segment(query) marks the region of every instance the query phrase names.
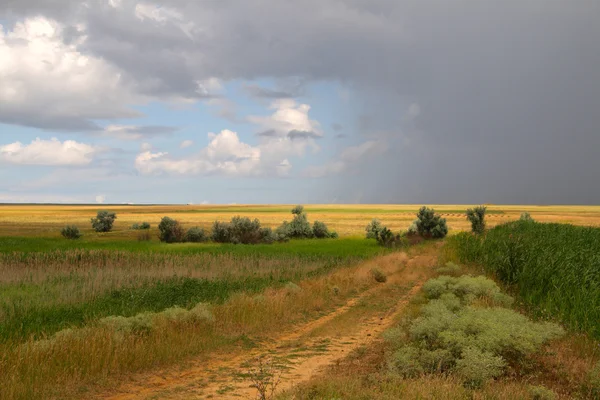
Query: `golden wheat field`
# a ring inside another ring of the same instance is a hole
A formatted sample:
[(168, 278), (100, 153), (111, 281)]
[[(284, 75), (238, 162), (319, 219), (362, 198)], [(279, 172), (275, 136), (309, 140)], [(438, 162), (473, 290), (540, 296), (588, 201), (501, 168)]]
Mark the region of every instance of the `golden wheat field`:
[[(114, 229), (110, 236), (114, 238), (131, 235), (127, 230), (132, 224), (146, 221), (155, 227), (163, 216), (169, 216), (178, 220), (185, 226), (197, 226), (208, 228), (215, 220), (228, 220), (233, 216), (239, 215), (259, 219), (263, 225), (274, 227), (280, 225), (282, 221), (290, 218), (291, 205), (105, 205), (0, 205), (0, 236), (60, 236), (59, 229), (68, 224), (77, 224), (81, 230), (91, 230), (89, 222), (99, 209), (113, 210), (118, 215)], [(352, 236), (363, 235), (365, 227), (371, 219), (376, 218), (393, 230), (407, 230), (421, 205), (330, 205), (306, 205), (305, 209), (312, 221), (316, 220), (325, 222), (342, 236)], [(600, 226), (600, 206), (531, 206), (509, 205), (488, 205), (487, 223), (489, 227), (520, 218), (521, 212), (529, 212), (537, 222), (557, 222), (584, 225)], [(450, 233), (467, 230), (470, 226), (463, 213), (470, 205), (430, 205), (447, 219)]]

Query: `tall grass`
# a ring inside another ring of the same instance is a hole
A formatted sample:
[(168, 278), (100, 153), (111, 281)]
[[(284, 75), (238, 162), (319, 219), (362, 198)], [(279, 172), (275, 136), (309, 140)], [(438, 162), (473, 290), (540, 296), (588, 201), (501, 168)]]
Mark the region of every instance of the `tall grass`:
[(528, 221), (517, 221), (493, 228), (484, 237), (476, 237), (470, 234), (462, 233), (448, 239), (450, 246), (456, 251), (459, 261), (477, 263), (494, 273), (505, 283), (516, 286), (521, 298), (539, 314), (557, 316), (571, 328), (588, 332), (596, 338), (600, 338), (600, 228), (582, 227), (564, 224), (545, 224)]

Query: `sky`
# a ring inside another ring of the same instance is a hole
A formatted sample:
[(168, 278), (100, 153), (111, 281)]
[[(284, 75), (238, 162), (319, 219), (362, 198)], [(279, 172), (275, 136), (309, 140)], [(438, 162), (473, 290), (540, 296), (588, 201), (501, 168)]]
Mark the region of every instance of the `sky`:
[(249, 204), (253, 203), (600, 204), (600, 2), (593, 0), (479, 0), (173, 0), (166, 2), (127, 0), (3, 0), (0, 4), (0, 202)]

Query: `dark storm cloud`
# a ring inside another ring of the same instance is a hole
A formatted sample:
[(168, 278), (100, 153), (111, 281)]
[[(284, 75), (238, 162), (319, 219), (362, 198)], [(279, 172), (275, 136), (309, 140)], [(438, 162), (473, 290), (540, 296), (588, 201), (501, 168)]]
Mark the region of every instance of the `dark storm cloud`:
[[(333, 189), (330, 181), (323, 185), (340, 201), (353, 199), (358, 182), (362, 182), (363, 201), (402, 202), (530, 202), (600, 203), (600, 186), (591, 184), (599, 179), (600, 159), (595, 153), (600, 146), (600, 2), (588, 0), (570, 2), (554, 0), (454, 1), (341, 0), (337, 1), (241, 1), (227, 0), (202, 2), (175, 0), (162, 8), (176, 10), (159, 21), (136, 16), (136, 2), (123, 0), (117, 9), (104, 1), (88, 1), (89, 7), (76, 6), (71, 1), (11, 1), (0, 7), (11, 11), (0, 15), (33, 15), (47, 13), (70, 26), (81, 20), (86, 24), (88, 39), (81, 51), (98, 56), (124, 71), (124, 78), (145, 95), (201, 98), (196, 81), (216, 77), (224, 80), (299, 77), (310, 81), (332, 81), (350, 84), (352, 97), (362, 99), (361, 121), (344, 121), (345, 133), (366, 138), (385, 137), (389, 152), (365, 163), (361, 174)], [(421, 111), (407, 122), (406, 111), (413, 102)]]

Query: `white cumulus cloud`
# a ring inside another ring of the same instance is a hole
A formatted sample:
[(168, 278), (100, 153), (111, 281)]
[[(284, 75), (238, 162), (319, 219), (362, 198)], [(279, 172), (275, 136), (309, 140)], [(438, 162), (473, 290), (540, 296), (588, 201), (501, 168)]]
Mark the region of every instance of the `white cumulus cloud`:
[(90, 164), (92, 161), (97, 149), (90, 145), (70, 140), (62, 142), (55, 138), (48, 140), (44, 140), (37, 138), (28, 145), (17, 142), (0, 146), (0, 161), (12, 164), (31, 165), (66, 166), (80, 166)]

